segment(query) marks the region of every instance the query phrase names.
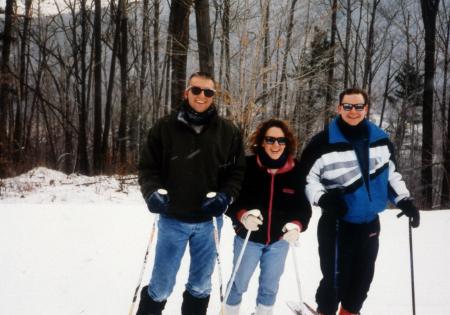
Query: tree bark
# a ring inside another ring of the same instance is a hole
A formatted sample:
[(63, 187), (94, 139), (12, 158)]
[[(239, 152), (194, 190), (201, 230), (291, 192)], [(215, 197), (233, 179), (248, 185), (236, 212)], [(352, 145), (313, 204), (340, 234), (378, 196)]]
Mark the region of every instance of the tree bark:
[(423, 190), (422, 197), (423, 206), (426, 208), (432, 208), (433, 190), (433, 176), (432, 172), (433, 150), (433, 107), (434, 99), (435, 51), (436, 27), (436, 17), (439, 5), (439, 0), (421, 0), (422, 15), (425, 32), (425, 65), (424, 86), (422, 110), (423, 111), (422, 126), (423, 133), (422, 138), (422, 158), (421, 181)]
[(328, 63), (329, 67), (327, 77), (326, 100), (324, 114), (324, 127), (328, 124), (333, 112), (333, 101), (335, 93), (334, 78), (335, 56), (336, 35), (337, 31), (337, 11), (338, 9), (337, 4), (337, 0), (333, 0), (331, 10), (332, 10), (331, 21), (330, 47), (330, 59)]
[(106, 96), (105, 113), (105, 121), (103, 133), (102, 145), (101, 152), (103, 163), (103, 168), (111, 162), (108, 161), (109, 141), (111, 127), (112, 109), (112, 96), (115, 84), (116, 60), (120, 44), (120, 10), (116, 10), (115, 13), (111, 9), (111, 16), (115, 16), (115, 27), (113, 45), (111, 53), (111, 62), (109, 72), (109, 77)]
[(344, 89), (348, 88), (349, 76), (350, 68), (349, 70), (350, 50), (350, 43), (351, 29), (352, 19), (351, 0), (347, 0), (346, 15), (346, 26), (345, 41), (344, 52), (343, 50), (344, 56)]
[[(450, 200), (450, 134), (450, 100), (447, 109), (447, 118), (446, 116), (447, 96), (448, 74), (450, 59), (449, 53), (450, 37), (450, 11), (446, 18), (445, 30), (445, 34), (442, 39), (444, 50), (444, 63), (443, 74), (444, 76), (442, 92), (442, 110), (443, 126), (447, 123), (447, 128), (443, 128), (443, 135), (442, 135), (444, 167), (445, 172), (444, 172), (442, 180), (441, 193), (441, 207), (445, 208), (448, 207)], [(446, 9), (445, 2), (443, 2), (443, 15), (447, 14), (446, 13)]]
[(214, 58), (213, 43), (211, 39), (211, 32), (209, 10), (209, 0), (195, 0), (195, 5), (196, 23), (199, 57), (200, 71), (206, 72), (214, 76)]
[(159, 110), (161, 106), (161, 100), (162, 92), (161, 94), (163, 84), (159, 81), (160, 73), (159, 69), (160, 65), (159, 49), (160, 43), (159, 37), (160, 27), (159, 23), (160, 7), (160, 0), (154, 0), (153, 3), (154, 12), (153, 21), (153, 75), (153, 102), (152, 104), (153, 108), (151, 121), (156, 121), (159, 117)]
[(102, 171), (104, 159), (102, 157), (102, 152), (101, 148), (102, 144), (102, 75), (102, 62), (101, 23), (101, 0), (95, 0), (95, 10), (93, 31), (94, 43), (94, 122), (93, 145), (93, 171), (95, 175)]
[(119, 161), (120, 167), (125, 167), (127, 163), (127, 147), (128, 141), (127, 137), (128, 105), (128, 64), (127, 60), (128, 52), (128, 25), (127, 4), (127, 0), (119, 0), (120, 20), (120, 56), (119, 60), (120, 64), (120, 75), (121, 105), (119, 127), (118, 131)]
[(171, 49), (170, 53), (171, 61), (171, 103), (172, 107), (178, 105), (182, 99), (183, 92), (186, 85), (186, 74), (187, 54), (189, 42), (189, 20), (190, 8), (192, 5), (194, 0), (173, 0), (171, 6), (169, 22), (169, 35), (171, 39)]
[(374, 23), (375, 25), (377, 7), (381, 0), (374, 0), (373, 3), (371, 15), (371, 19), (368, 33), (367, 37), (366, 50), (366, 54), (364, 64), (364, 68), (363, 81), (362, 88), (367, 90), (369, 81), (371, 75), (372, 69), (372, 57), (374, 53)]
[(286, 39), (285, 51), (284, 51), (282, 64), (281, 75), (279, 85), (279, 89), (278, 98), (275, 109), (274, 113), (277, 117), (281, 117), (281, 109), (282, 103), (285, 99), (284, 90), (286, 86), (287, 74), (287, 60), (291, 50), (291, 44), (292, 32), (294, 24), (294, 17), (295, 7), (298, 0), (292, 0), (290, 5), (288, 25)]
[(13, 17), (13, 8), (14, 0), (6, 0), (3, 37), (2, 58), (0, 66), (0, 178), (6, 176), (7, 172), (6, 169), (6, 165), (8, 162), (10, 149), (7, 131), (8, 113), (8, 109), (11, 101), (10, 94), (12, 79), (9, 66), (10, 55), (14, 22)]

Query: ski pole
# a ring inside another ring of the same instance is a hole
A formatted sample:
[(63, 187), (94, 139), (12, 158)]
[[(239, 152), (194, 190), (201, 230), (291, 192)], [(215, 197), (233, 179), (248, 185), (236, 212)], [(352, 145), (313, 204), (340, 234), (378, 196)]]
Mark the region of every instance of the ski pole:
[(302, 296), (301, 284), (300, 279), (298, 263), (297, 257), (296, 253), (295, 248), (291, 243), (290, 246), (292, 254), (292, 257), (294, 265), (295, 272), (297, 285), (298, 289), (299, 299), (299, 303), (300, 311), (299, 309), (300, 315), (306, 314), (305, 308)]
[(140, 273), (139, 279), (137, 284), (129, 311), (128, 315), (132, 315), (134, 310), (135, 303), (137, 299), (137, 297), (141, 284), (143, 276), (147, 262), (147, 258), (153, 241), (155, 232), (156, 230), (157, 222), (159, 219), (159, 215), (155, 215), (155, 216), (150, 234), (150, 236), (147, 248), (145, 253), (143, 262), (142, 267)]
[(223, 285), (222, 270), (221, 266), (220, 249), (220, 245), (218, 228), (217, 221), (216, 217), (213, 217), (212, 222), (213, 222), (214, 230), (214, 238), (216, 250), (216, 256), (218, 267), (219, 278), (220, 290), (221, 314), (223, 314), (224, 313), (223, 308)]
[[(412, 300), (412, 305), (413, 315), (417, 314), (416, 313), (415, 300), (415, 287), (414, 274), (413, 253), (413, 247), (412, 232), (412, 228), (411, 221), (412, 223), (412, 218), (408, 218), (409, 242), (410, 263), (411, 284)], [(398, 218), (405, 214), (402, 212), (397, 215)]]
[(334, 280), (335, 300), (336, 304), (338, 304), (339, 300), (339, 231), (340, 227), (339, 223), (339, 219), (336, 219), (336, 224), (335, 231), (336, 235), (335, 236), (335, 241), (334, 256), (335, 254), (334, 261)]
[(224, 303), (226, 303), (231, 291), (232, 286), (234, 282), (236, 275), (242, 260), (244, 252), (247, 246), (251, 232), (251, 230), (248, 230), (242, 247), (240, 251), (239, 255), (230, 280), (227, 287), (227, 291), (226, 291)]
[(412, 303), (413, 315), (417, 314), (416, 313), (415, 300), (415, 293), (414, 274), (413, 255), (412, 233), (412, 228), (411, 224), (412, 218), (409, 218), (409, 225), (408, 223), (409, 229), (409, 239), (410, 259), (410, 263), (411, 281), (412, 299)]

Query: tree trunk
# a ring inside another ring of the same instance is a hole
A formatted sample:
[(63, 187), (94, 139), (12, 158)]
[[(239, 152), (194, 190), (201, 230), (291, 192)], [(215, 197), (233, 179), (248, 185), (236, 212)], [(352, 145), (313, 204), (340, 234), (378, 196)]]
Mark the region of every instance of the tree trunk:
[(391, 74), (392, 56), (392, 52), (394, 48), (394, 47), (393, 43), (391, 47), (391, 52), (389, 60), (387, 74), (385, 83), (385, 87), (383, 95), (383, 99), (381, 112), (380, 116), (379, 127), (382, 128), (383, 118), (384, 120), (384, 114), (388, 96), (390, 85)]
[[(120, 10), (115, 11), (115, 19), (116, 17), (115, 25), (114, 38), (113, 45), (111, 53), (111, 61), (109, 73), (109, 78), (106, 97), (105, 112), (105, 122), (103, 134), (101, 153), (103, 162), (103, 171), (105, 171), (105, 167), (110, 163), (108, 155), (109, 147), (109, 139), (111, 127), (112, 107), (112, 96), (114, 88), (115, 83), (116, 61), (117, 56), (120, 45)], [(111, 16), (113, 16), (113, 10), (111, 10)]]
[(263, 80), (262, 89), (263, 96), (261, 100), (262, 104), (266, 107), (264, 112), (266, 118), (270, 117), (272, 114), (267, 106), (270, 103), (266, 99), (269, 93), (269, 77), (270, 79), (269, 72), (265, 70), (268, 69), (270, 62), (270, 43), (271, 45), (270, 36), (270, 29), (269, 25), (270, 15), (270, 5), (267, 5), (265, 14), (266, 18), (264, 22), (264, 41), (263, 58), (263, 62), (264, 72), (262, 80)]
[(77, 47), (76, 42), (76, 29), (73, 30), (74, 50), (80, 49), (79, 58), (75, 58), (75, 65), (77, 66), (79, 61), (81, 69), (75, 70), (77, 73), (81, 73), (78, 83), (81, 85), (81, 90), (78, 94), (79, 111), (78, 114), (79, 121), (78, 140), (78, 155), (79, 163), (78, 167), (80, 174), (89, 174), (89, 164), (87, 148), (87, 123), (88, 113), (87, 96), (86, 92), (87, 88), (86, 84), (87, 76), (86, 58), (87, 42), (87, 19), (86, 0), (82, 0), (80, 4), (81, 24), (81, 40), (80, 47)]
[(5, 16), (3, 36), (2, 58), (0, 66), (0, 178), (6, 176), (6, 165), (9, 158), (9, 144), (7, 130), (8, 114), (8, 110), (11, 101), (10, 94), (10, 87), (12, 83), (12, 78), (10, 73), (9, 64), (10, 55), (12, 40), (13, 26), (14, 22), (13, 15), (13, 8), (14, 0), (6, 0), (5, 12)]
[(436, 21), (436, 17), (439, 5), (439, 0), (421, 0), (422, 15), (425, 32), (425, 68), (424, 83), (423, 102), (422, 107), (423, 111), (422, 126), (423, 133), (422, 138), (422, 158), (421, 181), (423, 192), (422, 196), (423, 200), (423, 206), (426, 208), (432, 208), (433, 180), (432, 172), (433, 152), (433, 105), (434, 97), (435, 53)]
[(101, 0), (95, 0), (95, 10), (93, 31), (94, 43), (94, 122), (93, 145), (93, 171), (95, 175), (101, 172), (103, 167), (102, 163), (103, 163), (101, 146), (102, 146), (102, 80), (102, 54), (101, 31)]
[(26, 108), (27, 99), (26, 78), (26, 71), (28, 59), (27, 56), (28, 54), (29, 26), (31, 18), (31, 8), (32, 0), (25, 0), (25, 11), (21, 39), (20, 51), (19, 74), (19, 86), (18, 90), (19, 92), (18, 101), (16, 105), (16, 110), (13, 143), (13, 159), (16, 164), (22, 162), (23, 142), (23, 118), (24, 120), (22, 109)]
[(211, 32), (209, 10), (209, 0), (195, 0), (195, 4), (196, 24), (198, 45), (199, 55), (200, 71), (206, 72), (214, 76), (214, 58), (213, 43), (211, 39)]
[(328, 63), (327, 85), (326, 92), (326, 100), (324, 114), (324, 126), (327, 125), (334, 112), (333, 109), (334, 106), (333, 101), (335, 92), (334, 79), (335, 55), (336, 36), (337, 30), (337, 12), (338, 8), (337, 4), (337, 0), (333, 0), (332, 5), (331, 27), (330, 44), (330, 59)]
[(374, 47), (374, 23), (375, 25), (377, 7), (381, 0), (374, 0), (373, 3), (371, 15), (371, 19), (368, 33), (367, 37), (366, 50), (366, 54), (364, 64), (364, 68), (363, 81), (362, 88), (367, 90), (370, 76), (372, 71), (372, 57), (374, 53), (373, 49)]
[(173, 0), (171, 6), (169, 22), (169, 35), (171, 39), (171, 49), (170, 53), (171, 61), (171, 103), (172, 107), (178, 105), (182, 99), (183, 92), (186, 85), (186, 74), (187, 54), (189, 42), (189, 20), (190, 8), (194, 0)]
[(346, 24), (345, 43), (344, 52), (343, 50), (344, 56), (344, 89), (348, 88), (349, 76), (350, 68), (349, 70), (350, 50), (350, 43), (351, 29), (352, 19), (351, 0), (347, 0), (346, 15)]
[[(447, 118), (445, 112), (447, 103), (447, 96), (448, 74), (450, 58), (449, 54), (450, 36), (450, 13), (447, 17), (445, 26), (446, 28), (445, 33), (445, 37), (443, 38), (444, 56), (444, 65), (443, 74), (444, 76), (442, 92), (442, 109), (443, 127), (447, 124), (447, 128), (443, 128), (443, 136), (442, 135), (444, 167), (445, 171), (443, 175), (442, 181), (441, 192), (441, 208), (447, 208), (449, 204), (450, 200), (450, 130), (450, 100), (447, 109)], [(444, 16), (446, 13), (445, 2), (444, 5)], [(446, 117), (448, 121), (444, 121)]]
[(292, 32), (294, 24), (294, 20), (295, 6), (298, 0), (292, 0), (289, 12), (289, 18), (286, 39), (286, 43), (285, 50), (283, 56), (281, 75), (279, 85), (279, 89), (278, 98), (276, 106), (276, 109), (274, 113), (277, 117), (281, 117), (281, 105), (286, 105), (281, 102), (285, 100), (284, 94), (284, 90), (286, 86), (287, 74), (287, 60), (291, 50), (291, 44)]
[(159, 110), (161, 106), (162, 89), (163, 83), (159, 81), (160, 73), (159, 69), (160, 65), (159, 58), (159, 37), (160, 27), (159, 23), (160, 7), (160, 0), (154, 0), (153, 5), (154, 10), (153, 25), (153, 75), (153, 95), (152, 114), (151, 121), (156, 121), (159, 117)]
[(121, 102), (121, 107), (118, 133), (119, 157), (119, 162), (121, 168), (127, 165), (127, 142), (128, 101), (128, 65), (127, 61), (128, 51), (128, 27), (127, 4), (127, 0), (119, 0), (120, 20), (120, 56), (119, 60), (120, 64)]
[[(230, 61), (230, 0), (223, 0), (222, 25), (221, 52), (220, 59), (219, 78), (221, 81), (221, 104), (225, 104), (229, 105), (231, 100), (230, 95), (231, 70)], [(226, 110), (224, 114), (228, 115), (228, 107), (224, 106)]]

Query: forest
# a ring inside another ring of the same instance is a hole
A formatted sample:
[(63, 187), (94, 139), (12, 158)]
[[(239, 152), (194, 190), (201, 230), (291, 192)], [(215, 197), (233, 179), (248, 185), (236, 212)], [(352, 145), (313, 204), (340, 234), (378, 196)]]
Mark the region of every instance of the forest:
[(106, 174), (133, 174), (148, 131), (155, 121), (177, 108), (186, 85), (186, 78), (194, 71), (207, 71), (214, 75), (219, 90), (214, 100), (220, 114), (234, 121), (247, 139), (258, 123), (271, 116), (289, 121), (299, 139), (298, 155), (311, 137), (323, 128), (335, 114), (339, 94), (344, 88), (359, 87), (368, 91), (371, 100), (369, 118), (388, 132), (395, 146), (397, 163), (421, 209), (450, 208), (450, 137), (449, 53), (450, 46), (450, 0), (141, 0), (1, 0), (0, 8), (0, 179), (19, 174), (36, 166), (45, 166), (66, 172), (89, 175)]

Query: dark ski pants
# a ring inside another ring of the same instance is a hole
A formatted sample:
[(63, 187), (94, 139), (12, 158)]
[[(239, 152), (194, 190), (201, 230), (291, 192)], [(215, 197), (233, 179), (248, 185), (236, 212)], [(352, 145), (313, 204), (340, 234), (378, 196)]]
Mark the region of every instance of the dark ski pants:
[(346, 222), (325, 216), (322, 216), (319, 221), (318, 228), (318, 239), (319, 247), (320, 265), (323, 277), (316, 292), (316, 300), (319, 311), (325, 314), (335, 314), (340, 301), (343, 308), (353, 313), (359, 313), (366, 298), (373, 278), (376, 258), (378, 253), (380, 225), (378, 217), (369, 223), (357, 224)]

